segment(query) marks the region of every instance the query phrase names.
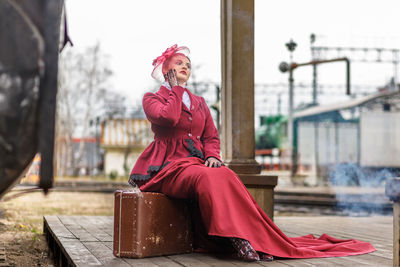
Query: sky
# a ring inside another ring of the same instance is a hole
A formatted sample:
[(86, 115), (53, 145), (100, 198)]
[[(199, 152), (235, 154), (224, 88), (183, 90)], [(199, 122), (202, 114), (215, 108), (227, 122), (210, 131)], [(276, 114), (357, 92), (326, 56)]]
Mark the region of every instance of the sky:
[[(102, 51), (109, 56), (110, 67), (114, 73), (111, 82), (112, 89), (125, 94), (133, 105), (141, 100), (144, 93), (153, 89), (156, 83), (151, 77), (152, 61), (167, 48), (174, 44), (190, 47), (194, 74), (198, 82), (221, 82), (220, 9), (220, 1), (214, 0), (195, 1), (191, 0), (148, 0), (144, 1), (122, 0), (66, 0), (69, 33), (74, 45), (73, 49), (80, 52), (99, 41)], [(377, 47), (400, 48), (400, 31), (397, 17), (400, 9), (400, 0), (337, 0), (333, 1), (309, 0), (281, 0), (277, 1), (255, 0), (255, 84), (276, 83), (285, 83), (288, 77), (277, 69), (280, 62), (289, 60), (289, 54), (284, 44), (292, 38), (298, 45), (293, 57), (296, 62), (306, 62), (311, 60), (309, 34), (316, 33), (316, 45), (334, 46)], [(387, 83), (393, 75), (393, 66), (389, 64), (359, 64), (352, 65), (352, 84), (362, 84), (377, 86)], [(320, 66), (318, 75), (320, 84), (345, 84), (344, 65), (339, 63)], [(296, 69), (295, 78), (297, 83), (311, 83), (311, 68)], [(310, 98), (297, 100), (307, 102)]]

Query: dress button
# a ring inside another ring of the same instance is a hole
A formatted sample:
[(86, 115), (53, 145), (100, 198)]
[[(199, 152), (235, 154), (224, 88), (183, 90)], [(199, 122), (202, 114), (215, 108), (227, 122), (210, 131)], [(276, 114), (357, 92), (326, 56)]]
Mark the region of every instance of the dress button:
[(200, 139), (200, 136), (195, 137), (198, 139)]
[(192, 117), (187, 118), (191, 121), (192, 121)]
[(191, 137), (192, 135), (193, 134), (189, 133), (188, 136)]

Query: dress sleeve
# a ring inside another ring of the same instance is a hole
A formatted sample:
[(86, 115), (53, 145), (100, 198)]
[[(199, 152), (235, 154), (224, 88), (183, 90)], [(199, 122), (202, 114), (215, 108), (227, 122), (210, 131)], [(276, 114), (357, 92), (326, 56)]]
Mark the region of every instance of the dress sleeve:
[(206, 115), (205, 126), (201, 139), (203, 144), (205, 155), (204, 154), (205, 158), (206, 159), (210, 157), (214, 157), (221, 161), (222, 162), (221, 158), (220, 157), (220, 142), (218, 134), (218, 131), (215, 126), (209, 109), (204, 100), (204, 98), (202, 98), (203, 106)]
[(143, 108), (147, 118), (152, 123), (163, 126), (175, 126), (179, 121), (181, 113), (182, 105), (182, 96), (185, 90), (182, 86), (174, 86), (171, 90), (165, 104), (156, 94), (152, 93), (146, 93), (143, 98)]

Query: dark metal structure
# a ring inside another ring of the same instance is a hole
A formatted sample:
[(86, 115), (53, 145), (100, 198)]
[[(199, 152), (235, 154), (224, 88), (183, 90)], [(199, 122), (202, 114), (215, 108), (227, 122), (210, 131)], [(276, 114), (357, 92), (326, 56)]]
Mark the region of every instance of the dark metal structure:
[[(335, 57), (340, 58), (344, 57), (349, 59), (353, 63), (359, 62), (364, 63), (376, 63), (393, 64), (392, 90), (395, 90), (398, 82), (398, 66), (400, 62), (400, 49), (394, 48), (390, 49), (381, 47), (343, 47), (321, 46), (315, 46), (316, 39), (316, 35), (311, 33), (310, 38), (311, 57), (313, 61), (318, 60), (324, 60)], [(313, 65), (313, 103), (317, 105), (317, 65)]]
[[(296, 63), (292, 62), (289, 64), (285, 62), (280, 63), (279, 68), (282, 73), (289, 71), (289, 100), (288, 123), (288, 139), (290, 150), (292, 171), (291, 172), (292, 177), (296, 174), (297, 170), (297, 155), (296, 146), (294, 141), (293, 114), (293, 95), (294, 83), (293, 72), (296, 68), (306, 66), (312, 65), (314, 68), (314, 78), (316, 74), (315, 70), (315, 66), (320, 64), (331, 63), (342, 61), (346, 61), (346, 94), (350, 96), (351, 91), (350, 78), (350, 61), (346, 58), (334, 58), (336, 59), (324, 60), (314, 60), (309, 62), (303, 63)], [(296, 47), (292, 40), (291, 43), (287, 44), (288, 48), (291, 53), (291, 57), (292, 59), (293, 46)], [(314, 103), (316, 103), (316, 93), (313, 92)], [(316, 80), (314, 80), (314, 85), (316, 84)]]
[(45, 192), (52, 186), (53, 178), (53, 160), (55, 113), (56, 101), (61, 13), (62, 15), (63, 0), (0, 0), (0, 197), (17, 182), (20, 176), (30, 163), (37, 152), (42, 153), (40, 186)]

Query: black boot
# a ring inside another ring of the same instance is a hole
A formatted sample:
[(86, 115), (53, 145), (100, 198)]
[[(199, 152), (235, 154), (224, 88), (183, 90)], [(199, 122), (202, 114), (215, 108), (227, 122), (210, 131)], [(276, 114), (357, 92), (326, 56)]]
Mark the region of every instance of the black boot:
[(258, 252), (260, 260), (261, 261), (272, 261), (274, 260), (273, 256), (262, 252)]
[(259, 256), (248, 241), (243, 239), (237, 238), (230, 238), (230, 240), (235, 250), (236, 250), (238, 259), (241, 260), (250, 262), (253, 261), (258, 261), (260, 260)]

